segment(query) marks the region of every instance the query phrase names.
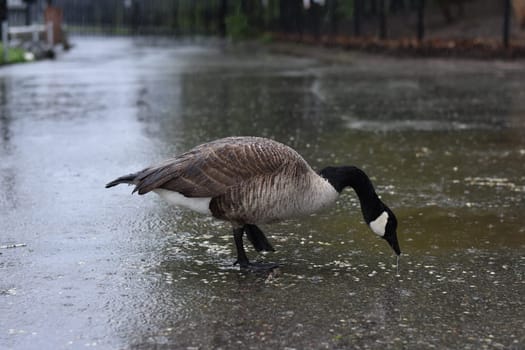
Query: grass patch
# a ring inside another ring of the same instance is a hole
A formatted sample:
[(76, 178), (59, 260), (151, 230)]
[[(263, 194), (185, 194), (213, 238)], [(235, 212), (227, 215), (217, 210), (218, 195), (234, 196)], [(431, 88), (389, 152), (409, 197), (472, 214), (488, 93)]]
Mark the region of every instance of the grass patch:
[(15, 63), (26, 62), (26, 60), (24, 56), (25, 51), (19, 48), (9, 48), (8, 52), (7, 61), (4, 60), (4, 49), (2, 44), (0, 44), (0, 64), (6, 64)]

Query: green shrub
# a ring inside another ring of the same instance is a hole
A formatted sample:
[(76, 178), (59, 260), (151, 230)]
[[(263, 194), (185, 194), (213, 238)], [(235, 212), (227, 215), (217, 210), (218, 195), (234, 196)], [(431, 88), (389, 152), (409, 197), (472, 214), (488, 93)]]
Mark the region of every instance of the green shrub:
[(268, 32), (266, 32), (262, 34), (259, 39), (262, 43), (268, 44), (272, 42), (273, 42), (274, 39), (272, 34)]
[(0, 44), (0, 64), (13, 63), (25, 62), (26, 61), (24, 55), (25, 51), (19, 48), (9, 48), (8, 53), (7, 61), (4, 61), (4, 58), (3, 45)]
[(245, 39), (251, 36), (252, 32), (251, 34), (247, 16), (237, 10), (237, 13), (230, 15), (225, 18), (226, 30), (227, 35), (234, 40), (238, 40)]

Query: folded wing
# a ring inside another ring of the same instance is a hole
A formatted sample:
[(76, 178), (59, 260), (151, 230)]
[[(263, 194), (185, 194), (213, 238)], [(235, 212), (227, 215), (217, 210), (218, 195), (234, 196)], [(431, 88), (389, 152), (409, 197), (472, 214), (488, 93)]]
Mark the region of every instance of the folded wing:
[(146, 169), (136, 174), (134, 192), (144, 194), (158, 188), (174, 191), (182, 194), (187, 197), (215, 197), (225, 193), (228, 188), (250, 180), (252, 178), (277, 173), (290, 164), (297, 163), (306, 171), (309, 167), (299, 154), (287, 146), (271, 140), (253, 137), (231, 137), (198, 146), (189, 151), (155, 166)]

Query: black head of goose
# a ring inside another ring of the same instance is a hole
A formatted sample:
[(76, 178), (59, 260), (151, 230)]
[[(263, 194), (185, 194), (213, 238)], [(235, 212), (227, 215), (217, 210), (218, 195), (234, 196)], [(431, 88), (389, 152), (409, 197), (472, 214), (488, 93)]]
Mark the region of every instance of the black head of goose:
[(316, 173), (296, 151), (285, 145), (269, 139), (256, 137), (229, 137), (200, 145), (178, 156), (135, 173), (120, 177), (106, 185), (107, 188), (123, 183), (136, 185), (133, 191), (142, 194), (155, 192), (170, 203), (188, 208), (232, 223), (234, 238), (237, 250), (237, 263), (244, 268), (257, 266), (249, 262), (243, 244), (243, 237), (245, 233), (257, 251), (274, 251), (272, 247), (261, 230), (255, 225), (278, 221), (293, 217), (312, 213), (334, 203), (341, 192), (347, 187), (352, 187), (358, 195), (364, 219), (373, 232), (386, 240), (398, 256), (401, 254), (397, 238), (397, 219), (389, 207), (380, 200), (368, 176), (359, 168), (352, 166), (327, 167)]

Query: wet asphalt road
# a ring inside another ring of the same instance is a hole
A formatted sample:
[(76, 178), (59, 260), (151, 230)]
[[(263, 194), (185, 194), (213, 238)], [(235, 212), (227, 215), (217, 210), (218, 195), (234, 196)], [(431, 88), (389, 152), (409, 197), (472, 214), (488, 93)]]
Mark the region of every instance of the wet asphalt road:
[[(210, 349), (349, 349), (525, 349), (525, 198), (525, 62), (497, 62), (400, 60), (357, 55), (344, 67), (305, 58), (276, 55), (257, 47), (233, 48), (214, 43), (184, 43), (152, 38), (136, 41), (124, 38), (77, 38), (75, 49), (55, 60), (0, 68), (0, 349)], [(262, 257), (249, 249), (250, 258), (283, 264), (276, 273), (260, 275), (242, 272), (230, 265), (234, 258), (230, 226), (177, 208), (169, 208), (155, 195), (130, 196), (131, 188), (103, 189), (107, 181), (183, 151), (199, 143), (230, 135), (253, 135), (271, 137), (295, 147), (316, 168), (332, 164), (356, 164), (371, 174), (378, 190), (400, 219), (401, 267), (397, 276), (394, 257), (385, 243), (370, 233), (361, 220), (357, 198), (348, 190), (333, 209), (310, 217), (263, 227), (277, 251)]]

